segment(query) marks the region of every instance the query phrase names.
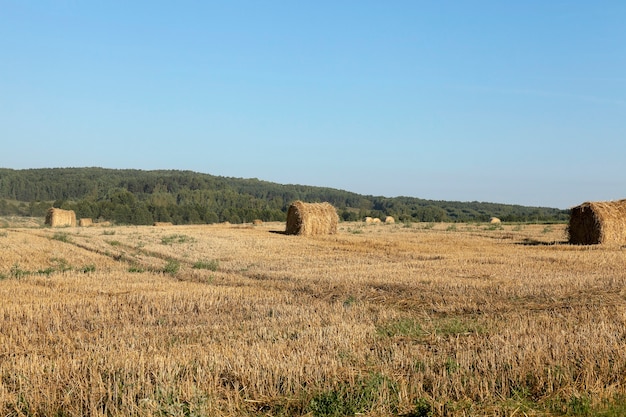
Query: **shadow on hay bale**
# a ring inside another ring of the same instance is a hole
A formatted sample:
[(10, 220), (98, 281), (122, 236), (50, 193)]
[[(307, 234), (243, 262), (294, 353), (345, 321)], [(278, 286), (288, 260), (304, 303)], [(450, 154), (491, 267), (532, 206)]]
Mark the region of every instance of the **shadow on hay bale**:
[(338, 215), (335, 208), (329, 203), (305, 203), (301, 201), (296, 201), (290, 205), (288, 210), (285, 234), (292, 235), (299, 235), (308, 236), (317, 235), (336, 234), (338, 222)]
[(571, 209), (570, 219), (568, 227), (569, 243), (582, 245), (599, 244), (615, 244), (626, 245), (626, 199), (622, 200), (605, 202), (586, 202)]

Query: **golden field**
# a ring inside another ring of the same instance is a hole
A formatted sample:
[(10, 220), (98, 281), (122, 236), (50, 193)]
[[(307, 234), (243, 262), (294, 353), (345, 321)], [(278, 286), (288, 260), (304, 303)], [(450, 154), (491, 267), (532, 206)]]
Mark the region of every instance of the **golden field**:
[(0, 231), (0, 416), (341, 416), (493, 416), (626, 415), (626, 249), (618, 246), (574, 246), (566, 244), (565, 225), (465, 224), (366, 225), (340, 222), (338, 235), (307, 237), (283, 235), (284, 224), (102, 227), (52, 229), (6, 223)]

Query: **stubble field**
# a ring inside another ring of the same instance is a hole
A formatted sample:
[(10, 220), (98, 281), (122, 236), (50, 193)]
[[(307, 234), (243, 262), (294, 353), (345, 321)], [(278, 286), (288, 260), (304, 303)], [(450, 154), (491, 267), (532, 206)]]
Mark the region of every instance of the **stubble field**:
[(401, 415), (408, 416), (525, 416), (592, 415), (617, 416), (626, 414), (626, 249), (618, 246), (574, 246), (566, 244), (565, 225), (412, 224), (374, 225), (341, 222), (338, 235), (306, 238), (281, 234), (285, 224), (80, 228), (7, 227), (0, 229), (0, 415), (5, 416), (279, 416)]

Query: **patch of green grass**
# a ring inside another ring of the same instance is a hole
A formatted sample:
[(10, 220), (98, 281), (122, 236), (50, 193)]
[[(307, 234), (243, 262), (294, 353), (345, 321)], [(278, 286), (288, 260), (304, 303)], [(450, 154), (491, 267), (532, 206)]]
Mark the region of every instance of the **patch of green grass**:
[(548, 225), (547, 227), (546, 225), (542, 231), (542, 233), (546, 234), (552, 232), (552, 226)]
[(56, 232), (52, 237), (52, 239), (60, 241), (66, 243), (70, 243), (71, 241), (71, 239), (68, 233), (62, 232)]
[(192, 267), (195, 269), (203, 269), (213, 271), (217, 271), (219, 267), (219, 261), (215, 259), (214, 260), (206, 261), (198, 261), (194, 263)]
[(41, 269), (37, 271), (37, 274), (44, 275), (48, 276), (57, 271), (54, 267), (49, 267), (45, 269)]
[(419, 338), (427, 334), (416, 320), (411, 318), (406, 318), (404, 319), (396, 320), (377, 327), (377, 333), (382, 336), (390, 337), (399, 336), (415, 338)]
[(176, 234), (172, 234), (174, 235), (170, 235), (162, 237), (161, 242), (161, 243), (165, 245), (169, 245), (175, 243), (187, 243), (194, 242), (194, 238), (184, 235)]
[(457, 230), (457, 226), (456, 224), (453, 224), (449, 225), (446, 229), (446, 231), (455, 231)]
[(113, 230), (105, 230), (104, 232), (103, 230), (103, 235), (108, 236), (115, 235), (115, 231)]
[(80, 270), (81, 272), (86, 273), (94, 272), (96, 270), (96, 266), (93, 264), (83, 266)]
[(419, 398), (414, 401), (414, 409), (407, 414), (403, 414), (402, 417), (433, 417), (433, 408), (430, 402), (425, 398)]
[(0, 237), (6, 237), (8, 236), (8, 232), (4, 231), (2, 232), (0, 232)]
[(169, 274), (173, 276), (177, 274), (180, 269), (180, 262), (176, 261), (177, 260), (170, 259), (164, 267), (163, 269), (163, 273), (165, 273)]
[(108, 243), (112, 246), (118, 246), (122, 243), (120, 241), (114, 240), (113, 241), (109, 241), (106, 243)]
[(498, 230), (502, 230), (504, 229), (502, 225), (500, 224), (489, 224), (486, 228), (485, 230), (491, 230), (489, 231)]
[(350, 307), (356, 303), (357, 301), (356, 297), (352, 295), (349, 295), (343, 303), (343, 306), (346, 307)]
[(62, 258), (51, 258), (51, 262), (55, 263), (55, 269), (60, 272), (63, 272), (72, 270), (72, 266), (68, 263), (66, 259)]
[(10, 275), (12, 278), (19, 279), (31, 274), (31, 272), (26, 270), (22, 270), (19, 266), (20, 265), (16, 263), (11, 267), (10, 271)]
[(438, 319), (433, 322), (435, 334), (445, 336), (453, 336), (464, 335), (472, 333), (483, 333), (484, 329), (474, 319), (465, 317), (461, 318), (455, 317), (447, 317)]
[(128, 272), (133, 273), (141, 273), (145, 272), (145, 269), (138, 266), (132, 266), (128, 268)]
[(377, 373), (378, 374), (372, 374), (365, 378), (360, 378), (353, 384), (346, 382), (339, 384), (333, 389), (320, 392), (313, 396), (309, 403), (309, 410), (314, 416), (325, 417), (330, 417), (349, 416), (368, 413), (378, 404), (381, 396), (388, 398), (390, 403), (386, 405), (390, 413), (396, 414), (397, 410), (398, 389), (397, 384), (385, 376)]

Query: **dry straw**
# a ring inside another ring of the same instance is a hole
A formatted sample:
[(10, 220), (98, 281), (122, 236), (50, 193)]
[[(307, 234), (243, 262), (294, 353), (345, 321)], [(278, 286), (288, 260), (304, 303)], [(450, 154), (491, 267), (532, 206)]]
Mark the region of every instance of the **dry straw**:
[(72, 210), (64, 210), (56, 208), (50, 208), (47, 213), (45, 220), (45, 224), (54, 227), (63, 227), (67, 226), (74, 227), (77, 225), (75, 212)]
[(568, 227), (569, 241), (572, 244), (581, 244), (585, 245), (592, 244), (626, 244), (626, 199), (621, 200), (604, 202), (586, 202), (578, 206), (572, 208)]
[(296, 201), (290, 205), (287, 213), (286, 234), (310, 236), (315, 235), (334, 234), (337, 232), (338, 216), (335, 208), (329, 203), (305, 203), (301, 201)]

